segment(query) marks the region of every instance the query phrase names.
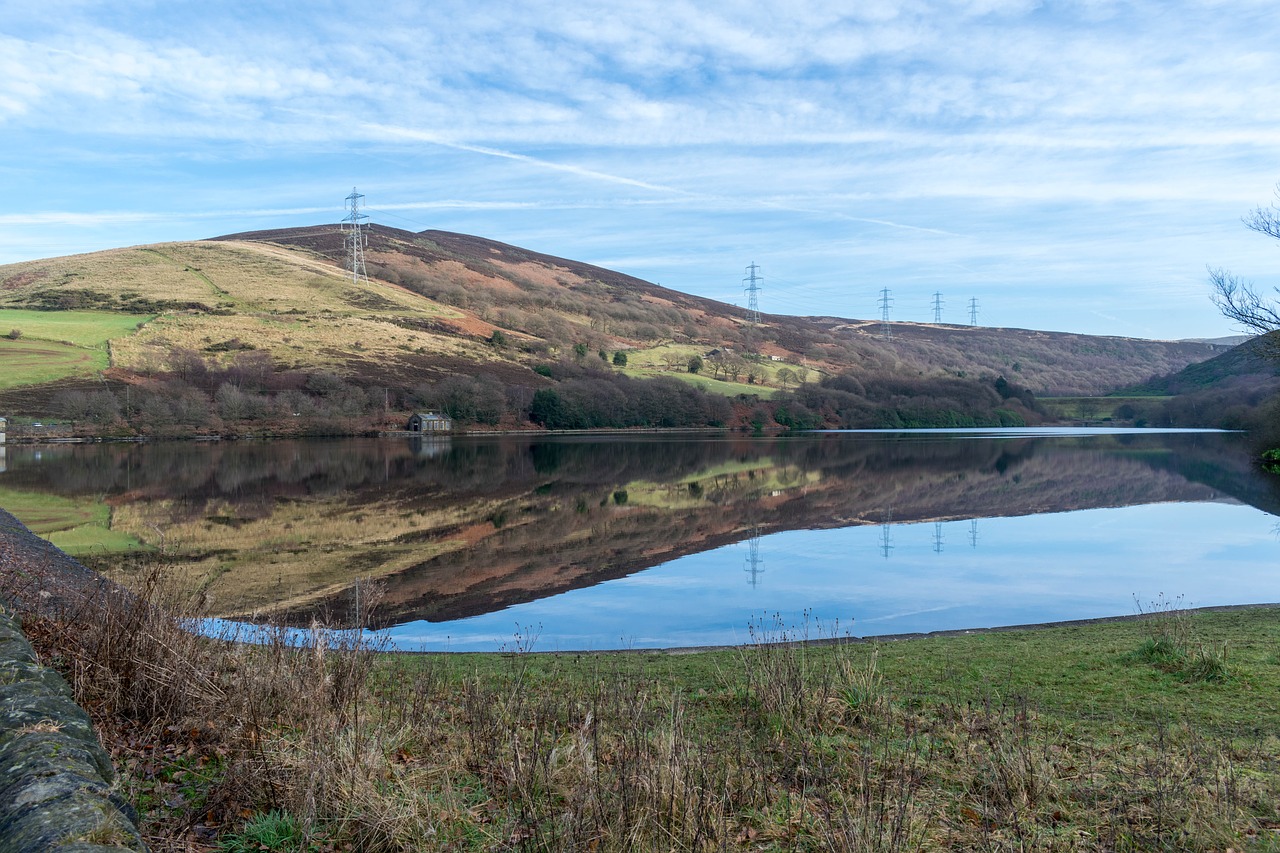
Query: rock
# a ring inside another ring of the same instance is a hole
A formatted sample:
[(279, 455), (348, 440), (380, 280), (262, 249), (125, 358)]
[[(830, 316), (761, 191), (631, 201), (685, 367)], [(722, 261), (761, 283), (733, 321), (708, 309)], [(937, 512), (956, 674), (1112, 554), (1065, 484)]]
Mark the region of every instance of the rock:
[[(88, 714), (75, 703), (71, 689), (57, 672), (41, 665), (6, 604), (0, 600), (0, 742), (0, 853), (143, 851), (147, 849), (137, 829), (136, 811), (111, 787), (115, 776), (111, 761), (98, 740)], [(0, 509), (0, 542), (5, 572), (10, 579), (27, 571), (13, 555), (33, 554), (56, 561), (57, 549), (27, 541), (37, 538)], [(83, 581), (87, 580), (79, 573), (74, 564), (69, 571)], [(79, 590), (95, 588), (93, 582), (84, 582)]]

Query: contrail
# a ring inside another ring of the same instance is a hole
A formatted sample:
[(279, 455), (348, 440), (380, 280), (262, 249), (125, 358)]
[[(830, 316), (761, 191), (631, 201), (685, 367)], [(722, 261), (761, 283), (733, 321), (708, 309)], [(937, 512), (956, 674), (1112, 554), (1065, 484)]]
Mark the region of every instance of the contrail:
[(527, 163), (538, 167), (618, 184), (660, 192), (689, 196), (697, 195), (687, 191), (672, 187), (638, 180), (569, 164), (563, 164), (505, 150), (444, 140), (433, 134), (412, 129), (380, 124), (364, 124), (365, 129), (407, 139), (426, 142), (448, 148)]

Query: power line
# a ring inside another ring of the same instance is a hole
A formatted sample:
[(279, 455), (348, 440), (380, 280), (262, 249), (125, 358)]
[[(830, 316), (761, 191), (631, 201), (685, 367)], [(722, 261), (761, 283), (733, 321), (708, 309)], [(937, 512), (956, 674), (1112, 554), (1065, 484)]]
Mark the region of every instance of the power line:
[(844, 295), (842, 291), (835, 297), (806, 295), (816, 290), (820, 292), (837, 288), (833, 286), (820, 286), (806, 285), (782, 279), (771, 273), (770, 280), (772, 313), (780, 313), (775, 309), (784, 308), (789, 310), (798, 308), (804, 311), (806, 316), (832, 316), (833, 301)]
[(423, 222), (409, 218), (403, 216), (383, 209), (376, 209), (367, 206), (363, 209), (373, 212), (379, 213), (380, 217), (391, 217), (415, 225), (419, 225), (426, 229), (430, 229), (434, 227), (431, 223)]
[(352, 192), (345, 198), (347, 215), (342, 221), (348, 250), (348, 267), (351, 271), (353, 284), (357, 284), (362, 280), (368, 284), (368, 280), (365, 264), (365, 249), (367, 245), (367, 238), (362, 223), (370, 217), (360, 212), (360, 201), (365, 197), (353, 188)]

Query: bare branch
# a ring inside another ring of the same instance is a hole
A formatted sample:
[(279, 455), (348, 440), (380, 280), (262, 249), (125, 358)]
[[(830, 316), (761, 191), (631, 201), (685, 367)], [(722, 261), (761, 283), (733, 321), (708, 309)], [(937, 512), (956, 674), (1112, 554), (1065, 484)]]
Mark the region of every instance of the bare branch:
[(1213, 289), (1211, 296), (1214, 303), (1225, 317), (1258, 334), (1265, 334), (1280, 329), (1280, 311), (1275, 303), (1266, 300), (1250, 285), (1222, 268), (1209, 268), (1208, 272)]
[[(1252, 230), (1280, 240), (1280, 205), (1274, 202), (1268, 207), (1258, 207), (1243, 219), (1244, 224)], [(1277, 199), (1280, 200), (1280, 186), (1278, 186), (1276, 192)]]

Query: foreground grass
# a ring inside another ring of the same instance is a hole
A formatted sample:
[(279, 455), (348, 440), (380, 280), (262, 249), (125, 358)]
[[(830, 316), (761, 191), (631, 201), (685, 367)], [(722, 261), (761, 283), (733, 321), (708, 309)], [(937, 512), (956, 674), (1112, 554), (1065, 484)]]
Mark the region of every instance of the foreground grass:
[(749, 647), (688, 655), (602, 654), (383, 655), (340, 634), (314, 630), (301, 648), (275, 638), (255, 646), (195, 637), (150, 606), (112, 607), (108, 618), (28, 622), (46, 657), (66, 671), (115, 752), (125, 793), (140, 807), (154, 850), (185, 849), (218, 840), (223, 849), (370, 850), (1278, 850), (1280, 819), (1280, 608), (1192, 614), (1167, 608), (1142, 621), (856, 645), (777, 645), (821, 630), (757, 624)]

